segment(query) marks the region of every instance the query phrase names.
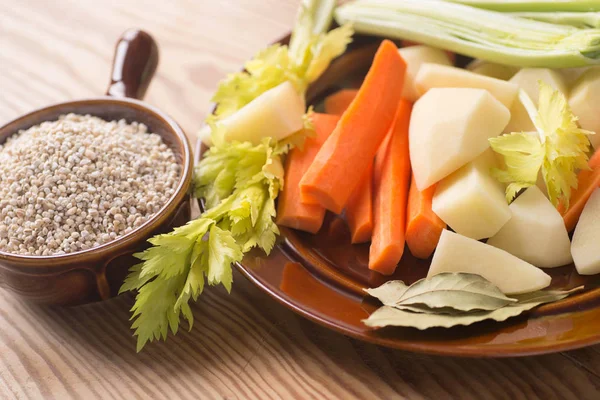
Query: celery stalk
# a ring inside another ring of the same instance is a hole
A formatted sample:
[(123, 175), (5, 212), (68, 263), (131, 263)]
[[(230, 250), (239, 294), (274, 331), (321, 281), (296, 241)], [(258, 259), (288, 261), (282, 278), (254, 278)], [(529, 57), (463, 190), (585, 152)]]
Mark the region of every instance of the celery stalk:
[(550, 23), (573, 26), (579, 28), (600, 28), (600, 12), (511, 12), (506, 14), (516, 17), (526, 18)]
[(290, 39), (290, 54), (297, 55), (304, 51), (300, 48), (314, 35), (319, 35), (325, 33), (329, 28), (333, 19), (333, 13), (335, 6), (335, 0), (302, 0), (297, 16), (295, 26)]
[(445, 0), (447, 1), (475, 7), (504, 12), (549, 12), (572, 11), (577, 12), (600, 11), (600, 0), (519, 0)]
[(356, 32), (398, 39), (406, 39), (497, 63), (526, 67), (538, 67), (561, 68), (586, 66), (600, 63), (600, 29), (580, 29), (570, 26), (553, 24), (515, 17), (496, 12), (438, 0), (355, 0), (336, 8), (335, 17), (338, 23), (352, 23)]

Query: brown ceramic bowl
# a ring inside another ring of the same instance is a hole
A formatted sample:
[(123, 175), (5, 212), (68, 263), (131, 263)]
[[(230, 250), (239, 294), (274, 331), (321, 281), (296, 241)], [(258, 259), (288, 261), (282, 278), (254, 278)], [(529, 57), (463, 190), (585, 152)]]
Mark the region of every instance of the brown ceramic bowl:
[(16, 132), (69, 113), (90, 114), (110, 121), (124, 119), (130, 122), (136, 121), (146, 124), (150, 131), (160, 135), (164, 141), (175, 153), (182, 167), (182, 173), (175, 193), (157, 214), (143, 225), (114, 241), (92, 249), (64, 255), (42, 257), (16, 255), (0, 251), (0, 285), (25, 299), (46, 304), (73, 305), (106, 299), (117, 294), (119, 288), (130, 267), (138, 262), (132, 255), (147, 247), (147, 239), (155, 234), (168, 231), (189, 221), (191, 213), (189, 191), (191, 185), (193, 160), (190, 145), (183, 131), (174, 120), (159, 110), (138, 100), (143, 97), (158, 64), (158, 49), (152, 37), (145, 32), (129, 29), (117, 43), (111, 82), (107, 92), (108, 96), (74, 101), (57, 104), (34, 111), (18, 118), (0, 127), (0, 144)]
[[(392, 348), (433, 354), (478, 357), (499, 357), (532, 355), (572, 349), (600, 342), (600, 276), (579, 276), (573, 265), (546, 270), (552, 277), (552, 288), (568, 289), (584, 285), (584, 291), (561, 301), (540, 307), (525, 315), (502, 322), (481, 322), (470, 326), (447, 329), (438, 328), (425, 331), (409, 328), (387, 328), (379, 330), (370, 329), (361, 322), (378, 307), (377, 302), (365, 296), (363, 289), (378, 286), (391, 279), (399, 279), (410, 284), (426, 275), (431, 260), (420, 260), (412, 256), (407, 248), (394, 276), (386, 277), (368, 269), (369, 244), (351, 245), (349, 229), (342, 217), (328, 213), (320, 231), (314, 235), (282, 227), (280, 240), (268, 257), (259, 251), (248, 254), (237, 267), (249, 279), (279, 302), (306, 318), (348, 336)], [(358, 87), (370, 65), (380, 39), (358, 35), (344, 55), (334, 61), (322, 77), (309, 88), (306, 102), (315, 105), (318, 112), (325, 96), (344, 87)], [(457, 65), (464, 66), (469, 60), (458, 56)], [(280, 41), (287, 44), (289, 37)]]

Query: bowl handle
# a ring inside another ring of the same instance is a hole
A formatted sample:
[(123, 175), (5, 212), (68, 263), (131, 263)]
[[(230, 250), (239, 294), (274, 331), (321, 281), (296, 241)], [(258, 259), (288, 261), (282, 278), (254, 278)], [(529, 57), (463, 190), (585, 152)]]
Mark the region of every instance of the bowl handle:
[(158, 64), (159, 56), (158, 47), (152, 36), (144, 31), (136, 29), (128, 29), (121, 37), (117, 43), (114, 56), (111, 78), (111, 82), (107, 90), (106, 94), (110, 96), (142, 99), (155, 72)]

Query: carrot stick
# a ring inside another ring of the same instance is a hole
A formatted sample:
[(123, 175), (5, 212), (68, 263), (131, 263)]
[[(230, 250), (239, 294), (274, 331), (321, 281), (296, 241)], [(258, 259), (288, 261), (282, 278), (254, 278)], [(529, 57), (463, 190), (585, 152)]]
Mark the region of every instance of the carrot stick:
[(578, 180), (578, 184), (577, 189), (573, 190), (571, 194), (569, 210), (565, 210), (563, 203), (560, 203), (558, 209), (562, 215), (568, 232), (570, 232), (574, 229), (585, 206), (589, 198), (595, 189), (600, 187), (600, 151), (596, 151), (590, 159), (588, 165), (593, 169), (580, 171), (577, 178)]
[(377, 152), (375, 159), (374, 165), (373, 178), (374, 182), (379, 182), (381, 178), (381, 173), (383, 168), (383, 164), (385, 157), (392, 135), (392, 131), (390, 131), (386, 136), (384, 140), (381, 144)]
[(377, 51), (372, 65), (357, 95), (341, 118), (333, 133), (324, 144), (301, 181), (302, 202), (316, 201), (325, 208), (339, 214), (343, 209), (360, 179), (349, 179), (349, 172), (356, 178), (362, 177), (372, 163), (376, 152), (394, 120), (394, 115), (400, 101), (406, 66), (395, 45), (390, 40), (384, 40)]
[(315, 137), (307, 138), (303, 149), (297, 148), (292, 149), (287, 157), (285, 168), (284, 186), (278, 200), (277, 219), (277, 224), (312, 233), (316, 233), (321, 227), (325, 213), (325, 209), (318, 205), (311, 205), (303, 204), (300, 200), (300, 193), (299, 182), (314, 159), (322, 145), (333, 131), (339, 120), (338, 116), (314, 113), (312, 119), (316, 133)]
[(351, 243), (361, 243), (370, 241), (373, 229), (373, 203), (372, 198), (373, 186), (373, 169), (372, 166), (362, 178), (359, 184), (348, 200), (346, 208), (346, 217), (351, 233)]
[(406, 236), (406, 242), (413, 256), (423, 259), (429, 258), (435, 249), (438, 243), (442, 232), (447, 226), (432, 210), (432, 201), (435, 191), (435, 185), (433, 185), (423, 191), (419, 191), (413, 177), (411, 182), (408, 199)]
[(405, 100), (401, 100), (391, 130), (391, 138), (381, 166), (380, 179), (375, 182), (374, 225), (372, 243), (370, 248), (369, 269), (373, 270), (385, 275), (393, 274), (404, 252), (407, 203), (410, 179), (410, 165), (408, 141), (408, 131), (412, 104)]
[[(591, 158), (590, 159), (588, 163), (591, 169), (596, 169), (600, 167), (600, 151), (595, 151), (595, 152)], [(600, 133), (600, 132), (598, 133), (599, 135)]]
[(379, 181), (385, 156), (391, 137), (391, 132), (389, 132), (380, 146), (376, 155), (373, 167), (369, 169), (351, 196), (346, 207), (346, 218), (351, 231), (351, 243), (362, 243), (371, 240), (373, 229), (373, 211), (372, 207), (374, 182)]
[(358, 90), (354, 89), (343, 89), (327, 97), (324, 101), (324, 106), (326, 114), (342, 115), (346, 110), (356, 96)]

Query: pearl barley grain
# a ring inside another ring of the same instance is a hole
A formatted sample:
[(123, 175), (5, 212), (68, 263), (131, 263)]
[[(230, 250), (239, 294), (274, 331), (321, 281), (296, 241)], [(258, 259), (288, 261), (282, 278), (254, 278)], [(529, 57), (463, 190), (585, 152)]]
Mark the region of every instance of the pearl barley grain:
[(87, 249), (112, 241), (144, 223), (162, 207), (174, 193), (181, 169), (172, 150), (164, 143), (159, 135), (148, 133), (144, 124), (134, 122), (130, 124), (123, 120), (110, 122), (88, 115), (67, 114), (56, 121), (47, 121), (11, 136), (0, 148), (0, 250), (15, 254), (40, 256), (69, 253)]

